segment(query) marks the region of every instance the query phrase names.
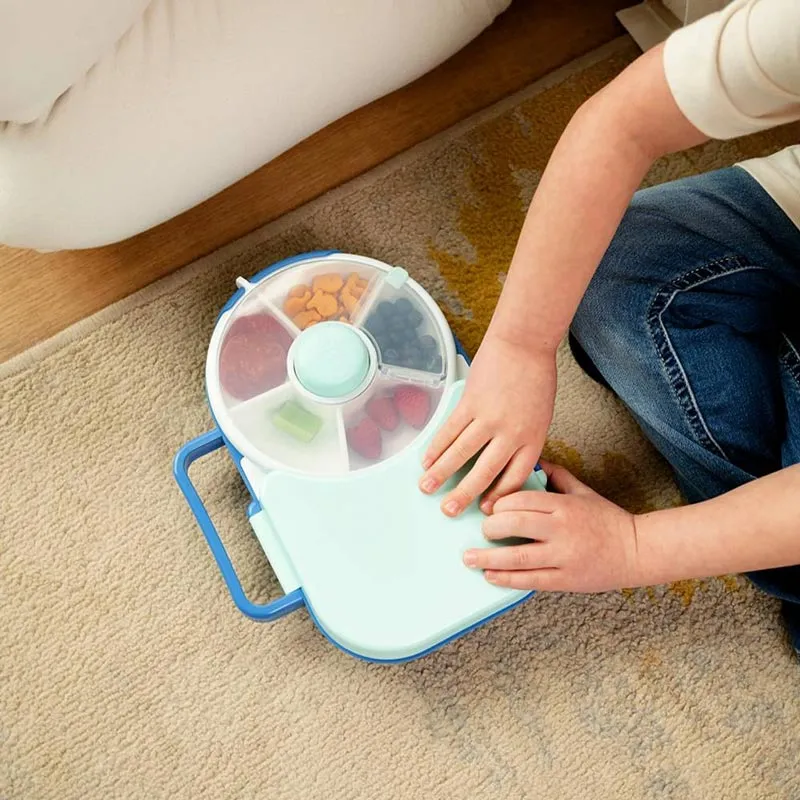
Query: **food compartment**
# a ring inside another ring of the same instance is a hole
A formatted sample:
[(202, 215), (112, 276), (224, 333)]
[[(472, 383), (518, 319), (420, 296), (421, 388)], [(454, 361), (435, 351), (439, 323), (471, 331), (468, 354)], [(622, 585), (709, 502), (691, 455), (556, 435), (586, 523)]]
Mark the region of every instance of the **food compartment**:
[(376, 280), (382, 274), (376, 269), (366, 264), (348, 260), (326, 259), (322, 261), (311, 262), (305, 267), (295, 267), (270, 279), (268, 285), (270, 301), (301, 330), (323, 321), (353, 322)]
[(293, 333), (279, 317), (265, 308), (255, 297), (248, 297), (237, 309), (226, 326), (220, 346), (217, 367), (218, 378), (226, 406), (230, 408), (238, 404), (270, 391), (285, 383), (287, 379), (287, 354), (294, 337)]
[(299, 396), (290, 384), (285, 384), (277, 389), (242, 403), (231, 411), (231, 420), (241, 436), (268, 461), (307, 473), (330, 474), (347, 471), (347, 461), (343, 430), (337, 408), (318, 404)]
[(390, 379), (381, 376), (366, 394), (349, 404), (344, 410), (344, 426), (350, 470), (356, 470), (371, 466), (396, 454), (408, 447), (426, 426), (435, 413), (442, 396), (442, 390), (410, 382)]
[(384, 280), (368, 308), (362, 326), (375, 341), (381, 364), (402, 372), (408, 370), (426, 373), (428, 377), (442, 377), (445, 373), (445, 348), (438, 325), (430, 310), (421, 298), (407, 284), (397, 288)]

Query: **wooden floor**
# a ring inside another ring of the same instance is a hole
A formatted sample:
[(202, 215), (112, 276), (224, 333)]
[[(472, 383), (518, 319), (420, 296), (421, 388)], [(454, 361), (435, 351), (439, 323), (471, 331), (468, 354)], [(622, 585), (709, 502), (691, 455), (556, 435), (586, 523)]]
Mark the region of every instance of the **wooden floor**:
[(614, 12), (630, 4), (630, 0), (515, 0), (509, 10), (478, 38), (443, 65), (412, 84), (337, 121), (251, 175), (197, 207), (172, 220), (122, 243), (97, 249), (44, 254), (0, 247), (0, 362), (211, 251), (288, 212), (488, 106), (577, 57), (623, 33)]

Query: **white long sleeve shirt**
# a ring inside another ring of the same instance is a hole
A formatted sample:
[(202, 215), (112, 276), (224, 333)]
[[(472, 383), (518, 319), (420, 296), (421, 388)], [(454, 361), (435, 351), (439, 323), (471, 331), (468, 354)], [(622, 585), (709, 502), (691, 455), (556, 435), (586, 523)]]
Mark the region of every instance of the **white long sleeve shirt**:
[[(723, 9), (674, 32), (665, 43), (664, 58), (666, 79), (677, 105), (692, 124), (707, 136), (717, 139), (727, 139), (771, 128), (800, 119), (800, 0), (735, 0)], [(800, 226), (800, 147), (799, 143), (768, 157), (748, 160), (738, 164), (758, 181), (796, 225)]]

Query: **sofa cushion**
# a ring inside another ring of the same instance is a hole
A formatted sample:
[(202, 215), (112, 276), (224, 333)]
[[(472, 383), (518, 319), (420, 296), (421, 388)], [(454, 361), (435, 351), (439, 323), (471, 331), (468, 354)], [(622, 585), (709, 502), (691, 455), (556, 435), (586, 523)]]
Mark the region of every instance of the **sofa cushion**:
[(230, 185), (332, 121), (422, 75), (457, 51), (488, 25), (510, 0), (290, 0), (198, 0), (194, 2), (155, 0), (122, 38), (61, 96), (46, 116), (28, 125), (8, 123), (0, 127), (0, 242), (15, 246), (49, 249), (82, 248), (118, 241), (173, 217)]

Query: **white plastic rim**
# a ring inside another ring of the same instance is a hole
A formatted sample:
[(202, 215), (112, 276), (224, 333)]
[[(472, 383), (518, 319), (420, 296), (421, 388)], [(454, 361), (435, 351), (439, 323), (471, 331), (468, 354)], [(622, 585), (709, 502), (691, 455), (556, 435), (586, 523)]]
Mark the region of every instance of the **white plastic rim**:
[[(266, 276), (255, 284), (244, 280), (236, 281), (243, 290), (242, 296), (220, 316), (213, 331), (208, 347), (205, 372), (207, 396), (212, 413), (219, 428), (229, 442), (240, 454), (265, 471), (278, 470), (303, 474), (307, 471), (275, 459), (253, 444), (249, 438), (240, 431), (231, 416), (221, 389), (218, 370), (220, 351), (229, 325), (243, 304), (256, 292), (264, 296), (258, 298), (261, 310), (274, 316), (296, 337), (300, 332), (278, 306), (267, 299), (269, 284), (284, 276), (290, 271), (296, 271), (301, 276), (330, 264), (351, 264), (355, 272), (360, 265), (387, 275), (395, 266), (368, 257), (344, 253), (334, 253), (326, 256), (314, 257), (287, 265)], [(444, 360), (444, 378), (439, 385), (445, 391), (455, 380), (457, 371), (455, 341), (451, 330), (440, 308), (420, 284), (409, 277), (405, 284), (430, 314), (441, 334)], [(344, 405), (336, 409), (343, 457), (347, 463), (347, 445), (344, 439)], [(343, 470), (337, 467), (327, 472), (315, 472), (318, 478), (327, 474), (342, 476)], [(263, 397), (285, 390), (285, 383), (264, 393)], [(362, 469), (372, 469), (386, 463), (386, 459)], [(426, 426), (430, 426), (439, 415), (434, 412)], [(371, 306), (372, 300), (368, 298), (364, 310)], [(364, 318), (365, 314), (359, 314), (359, 325)], [(293, 383), (287, 369), (287, 382)], [(313, 401), (321, 406), (320, 399), (315, 397)], [(366, 336), (358, 326), (358, 333)], [(396, 458), (397, 453), (388, 458)]]

